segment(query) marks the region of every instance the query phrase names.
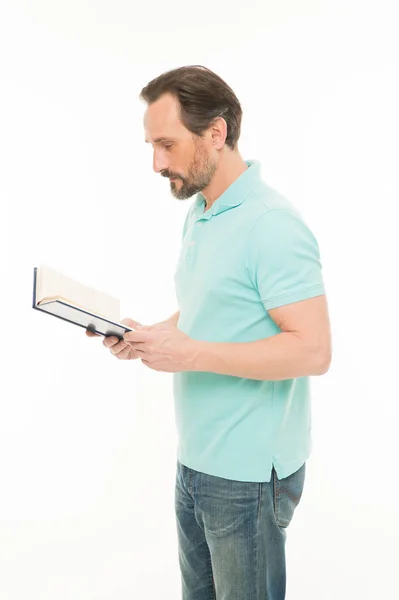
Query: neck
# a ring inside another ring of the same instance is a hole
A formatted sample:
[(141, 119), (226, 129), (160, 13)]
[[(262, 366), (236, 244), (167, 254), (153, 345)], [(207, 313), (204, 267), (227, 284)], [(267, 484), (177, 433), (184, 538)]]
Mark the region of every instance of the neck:
[(201, 193), (204, 197), (206, 202), (205, 211), (212, 207), (214, 203), (228, 188), (237, 178), (249, 168), (238, 151), (227, 150), (221, 153), (217, 169), (208, 187), (203, 189)]

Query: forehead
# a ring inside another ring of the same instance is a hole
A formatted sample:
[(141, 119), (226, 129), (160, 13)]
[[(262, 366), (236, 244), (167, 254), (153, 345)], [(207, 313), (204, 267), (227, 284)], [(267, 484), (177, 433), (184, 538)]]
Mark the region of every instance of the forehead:
[(188, 131), (181, 122), (179, 117), (178, 102), (171, 94), (165, 94), (148, 106), (144, 114), (143, 122), (145, 131), (145, 142), (153, 143), (161, 138), (178, 137), (183, 137)]

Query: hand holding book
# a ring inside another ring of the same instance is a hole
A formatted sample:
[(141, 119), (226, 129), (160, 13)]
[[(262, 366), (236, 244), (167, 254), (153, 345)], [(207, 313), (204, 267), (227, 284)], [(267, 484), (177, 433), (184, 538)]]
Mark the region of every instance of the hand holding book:
[[(130, 343), (123, 340), (119, 340), (116, 336), (110, 336), (103, 339), (103, 344), (106, 348), (110, 349), (111, 353), (119, 359), (126, 360), (134, 360), (132, 359), (142, 358), (142, 354), (136, 352)], [(174, 315), (169, 319), (144, 328), (147, 330), (156, 330), (160, 331), (167, 330), (171, 327), (176, 327), (176, 319)], [(121, 320), (121, 322), (134, 329), (136, 327), (141, 324), (128, 318)], [(86, 335), (89, 337), (93, 337), (98, 335), (86, 330)]]
[[(127, 343), (115, 336), (107, 336), (103, 341), (103, 345), (107, 348), (109, 348), (111, 353), (121, 360), (133, 360), (139, 358), (137, 354), (130, 344)], [(139, 324), (138, 322), (128, 318), (124, 318), (120, 323), (125, 324), (131, 328), (133, 328)], [(86, 329), (86, 336), (91, 337), (98, 337), (100, 335)]]
[(111, 351), (118, 359), (129, 360), (143, 357), (143, 352), (136, 352), (134, 344), (124, 340), (124, 335), (128, 332), (134, 331), (136, 327), (140, 326), (148, 330), (164, 330), (177, 329), (180, 311), (175, 312), (170, 318), (150, 326), (143, 326), (137, 321), (127, 318), (120, 320), (119, 313), (119, 300), (99, 291), (84, 285), (44, 265), (34, 268), (33, 301), (33, 308), (54, 316), (84, 328), (87, 337), (97, 337), (101, 334), (104, 338), (103, 345)]
[(131, 331), (131, 327), (120, 321), (120, 303), (118, 299), (80, 283), (45, 265), (34, 268), (33, 300), (33, 308), (80, 326), (91, 332), (105, 336), (115, 336), (122, 341), (125, 331)]

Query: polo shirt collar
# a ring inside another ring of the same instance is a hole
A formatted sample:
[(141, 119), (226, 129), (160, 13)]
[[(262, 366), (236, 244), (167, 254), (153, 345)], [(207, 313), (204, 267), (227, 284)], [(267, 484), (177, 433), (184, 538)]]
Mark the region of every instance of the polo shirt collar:
[[(259, 182), (261, 178), (260, 167), (260, 162), (256, 160), (245, 161), (248, 167), (223, 193), (214, 203), (210, 209), (203, 214), (203, 218), (209, 219), (213, 216), (239, 205), (243, 202), (248, 194)], [(196, 210), (202, 209), (198, 212), (203, 213), (205, 206), (205, 197), (199, 192), (196, 196), (195, 202)]]

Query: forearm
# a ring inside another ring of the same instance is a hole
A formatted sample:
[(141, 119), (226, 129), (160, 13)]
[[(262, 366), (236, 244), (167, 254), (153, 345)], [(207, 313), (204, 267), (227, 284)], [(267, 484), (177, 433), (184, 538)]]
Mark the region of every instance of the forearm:
[(320, 375), (326, 372), (326, 364), (321, 353), (313, 349), (311, 350), (305, 346), (301, 339), (289, 332), (282, 332), (268, 338), (252, 342), (234, 343), (212, 342), (193, 340), (193, 350), (190, 370), (208, 372), (258, 380), (281, 380), (314, 375)]

